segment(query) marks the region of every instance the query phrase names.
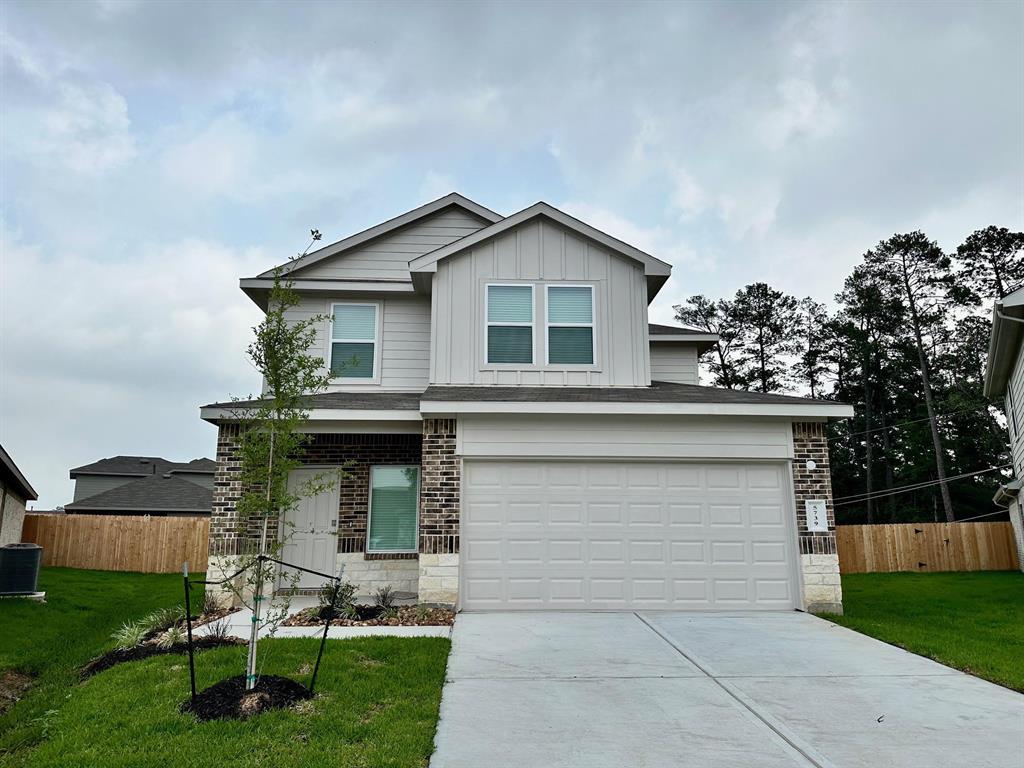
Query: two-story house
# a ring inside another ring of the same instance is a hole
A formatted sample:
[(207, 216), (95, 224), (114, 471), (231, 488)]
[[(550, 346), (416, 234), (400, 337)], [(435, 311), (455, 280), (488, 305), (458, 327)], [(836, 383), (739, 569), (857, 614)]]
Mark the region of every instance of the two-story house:
[[(336, 375), (328, 392), (310, 398), (309, 442), (302, 457), (311, 470), (351, 462), (350, 479), (320, 497), (304, 499), (290, 516), (295, 526), (284, 557), (324, 573), (341, 565), (364, 594), (385, 583), (418, 594), (420, 601), (455, 604), (462, 609), (842, 609), (824, 422), (853, 415), (851, 407), (831, 402), (698, 386), (698, 358), (717, 338), (695, 329), (648, 324), (648, 306), (669, 278), (672, 266), (542, 202), (505, 218), (455, 193), (284, 265), (302, 299), (294, 318), (327, 314), (314, 351)], [(234, 506), (240, 490), (235, 450), (237, 402), (203, 406), (201, 417), (219, 426), (211, 537), (211, 569), (249, 544), (237, 529)], [(273, 271), (241, 280), (241, 289), (265, 310)]]
[(180, 516), (210, 515), (216, 462), (207, 458), (194, 459), (188, 462), (174, 462), (159, 457), (119, 455), (102, 459), (71, 469), (69, 475), (75, 482), (73, 501), (63, 507), (67, 513), (78, 514)]
[(1007, 507), (1014, 533), (1019, 563), (1024, 571), (1024, 519), (1019, 495), (1024, 474), (1024, 286), (995, 301), (993, 314), (984, 393), (989, 398), (1003, 397), (1010, 439), (1014, 479), (1001, 487), (994, 498), (995, 503)]

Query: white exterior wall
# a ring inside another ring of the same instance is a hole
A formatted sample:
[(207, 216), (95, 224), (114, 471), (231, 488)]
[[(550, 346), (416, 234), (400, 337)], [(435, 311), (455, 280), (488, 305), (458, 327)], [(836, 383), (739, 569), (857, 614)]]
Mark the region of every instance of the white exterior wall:
[[(293, 322), (320, 314), (330, 316), (332, 303), (348, 301), (375, 302), (381, 304), (381, 349), (379, 353), (380, 383), (376, 384), (363, 380), (342, 381), (334, 380), (328, 390), (371, 391), (387, 390), (422, 391), (427, 387), (430, 355), (430, 297), (410, 294), (384, 296), (337, 295), (325, 298), (321, 296), (304, 296), (299, 304), (290, 310), (287, 317)], [(316, 339), (310, 353), (323, 357), (326, 367), (329, 363), (330, 322), (325, 320), (318, 326)]]
[[(21, 541), (21, 537), (26, 505), (25, 499), (18, 495), (12, 489), (8, 488), (6, 494), (6, 499), (0, 512), (0, 546)], [(0, 483), (0, 497), (3, 497), (3, 487)]]
[(463, 416), (459, 419), (457, 452), (466, 458), (481, 457), (703, 459), (791, 459), (793, 455), (791, 424), (789, 420), (743, 417), (621, 416), (593, 415), (495, 415)]
[(658, 381), (687, 384), (698, 384), (698, 353), (696, 345), (685, 342), (671, 342), (659, 341), (650, 343), (651, 380)]
[[(614, 254), (548, 220), (542, 219), (525, 223), (466, 252), (441, 261), (433, 280), (431, 383), (463, 385), (584, 386), (649, 386), (650, 366), (647, 338), (647, 289), (642, 265)], [(544, 289), (538, 285), (534, 305), (534, 364), (529, 366), (487, 366), (484, 353), (485, 327), (485, 285), (490, 282), (561, 281), (595, 286), (596, 357), (594, 366), (545, 366), (545, 322)]]
[(475, 232), (489, 223), (460, 209), (450, 208), (430, 217), (416, 222), (346, 253), (296, 270), (292, 273), (296, 278), (333, 279), (412, 280), (407, 266), (410, 260)]
[(1024, 477), (1024, 344), (1018, 352), (1017, 359), (1007, 385), (1007, 417), (1010, 433), (1013, 462), (1016, 478)]

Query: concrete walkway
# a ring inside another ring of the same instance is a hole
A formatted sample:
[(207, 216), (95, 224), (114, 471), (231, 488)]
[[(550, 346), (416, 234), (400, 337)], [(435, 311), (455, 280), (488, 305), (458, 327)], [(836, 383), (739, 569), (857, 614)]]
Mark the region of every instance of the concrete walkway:
[(893, 768), (1021, 768), (1024, 764), (1024, 696), (806, 614), (592, 613), (462, 613), (457, 618), (431, 768), (633, 768), (774, 766)]

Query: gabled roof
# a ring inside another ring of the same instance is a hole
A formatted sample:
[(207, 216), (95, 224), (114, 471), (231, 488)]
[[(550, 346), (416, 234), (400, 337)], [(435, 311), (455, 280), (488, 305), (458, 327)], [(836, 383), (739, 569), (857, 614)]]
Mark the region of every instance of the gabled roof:
[(461, 239), (411, 260), (409, 266), (417, 290), (429, 290), (430, 274), (436, 271), (438, 262), (464, 251), (538, 217), (545, 217), (589, 239), (622, 256), (635, 260), (643, 265), (648, 284), (648, 300), (652, 299), (671, 273), (671, 265), (601, 231), (575, 218), (544, 202), (538, 202), (531, 206)]
[(25, 477), (15, 464), (13, 460), (4, 448), (0, 445), (0, 479), (5, 487), (13, 487), (25, 500), (35, 500), (39, 497)]
[[(435, 214), (452, 206), (459, 207), (491, 224), (503, 220), (500, 215), (457, 193), (453, 192), (445, 196), (341, 240), (321, 248), (302, 257), (278, 266), (287, 274), (306, 268), (325, 259), (338, 255), (347, 250), (361, 246), (372, 240), (386, 235), (398, 229)], [(273, 278), (273, 268), (262, 273), (258, 277), (264, 279)]]
[(65, 510), (70, 512), (83, 511), (187, 512), (196, 513), (209, 513), (212, 508), (212, 491), (195, 483), (176, 477), (172, 474), (157, 474), (132, 481), (112, 489), (66, 505)]
[(120, 455), (99, 460), (70, 470), (70, 476), (73, 480), (78, 474), (93, 474), (143, 477), (155, 474), (174, 473), (178, 472), (212, 474), (216, 468), (216, 462), (207, 458), (200, 458), (185, 462), (173, 462), (160, 457)]
[(994, 397), (1004, 395), (1024, 338), (1024, 285), (995, 302), (993, 310), (992, 327), (985, 378), (984, 393), (986, 397)]

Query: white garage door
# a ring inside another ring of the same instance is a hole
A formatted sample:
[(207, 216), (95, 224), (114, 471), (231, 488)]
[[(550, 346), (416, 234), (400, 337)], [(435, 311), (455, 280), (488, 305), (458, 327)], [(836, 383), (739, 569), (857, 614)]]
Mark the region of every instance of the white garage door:
[(462, 604), (464, 609), (790, 609), (796, 605), (795, 558), (784, 464), (707, 463), (466, 461), (462, 518)]

